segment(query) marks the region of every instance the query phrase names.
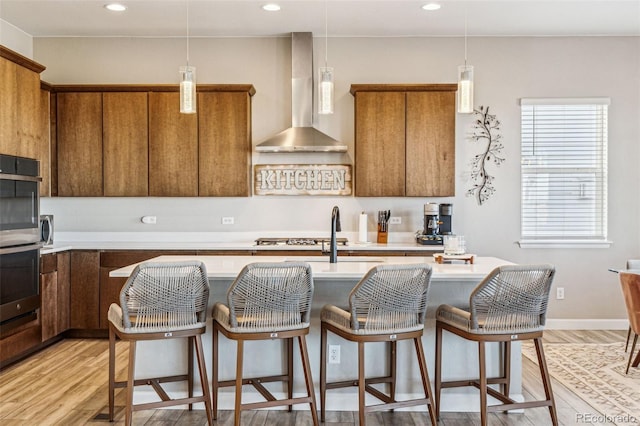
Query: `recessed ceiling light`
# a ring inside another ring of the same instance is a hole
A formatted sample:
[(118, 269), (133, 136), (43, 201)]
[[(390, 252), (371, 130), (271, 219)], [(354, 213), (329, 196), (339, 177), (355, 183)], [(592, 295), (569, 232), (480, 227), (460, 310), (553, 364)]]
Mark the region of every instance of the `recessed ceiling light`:
[(277, 4), (273, 3), (269, 3), (262, 6), (263, 10), (272, 12), (275, 11), (280, 11), (281, 7)]
[(439, 10), (441, 7), (441, 5), (437, 3), (429, 3), (422, 6), (423, 11), (424, 10), (431, 11)]
[(119, 12), (125, 11), (127, 8), (126, 6), (121, 4), (115, 3), (112, 3), (104, 5), (105, 8), (110, 11)]

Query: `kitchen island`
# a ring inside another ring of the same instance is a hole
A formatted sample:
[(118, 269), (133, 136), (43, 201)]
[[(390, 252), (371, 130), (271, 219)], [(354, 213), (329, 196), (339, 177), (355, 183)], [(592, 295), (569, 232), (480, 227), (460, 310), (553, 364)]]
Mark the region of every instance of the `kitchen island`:
[[(430, 257), (338, 257), (338, 263), (330, 264), (327, 257), (245, 256), (160, 256), (150, 261), (169, 262), (197, 259), (205, 262), (211, 287), (209, 303), (208, 331), (203, 340), (205, 353), (211, 354), (211, 338), (210, 309), (216, 301), (226, 301), (226, 291), (233, 280), (245, 265), (252, 262), (306, 261), (311, 265), (314, 278), (314, 293), (310, 334), (307, 339), (314, 381), (318, 390), (320, 347), (320, 311), (323, 305), (329, 303), (346, 306), (349, 292), (355, 284), (369, 269), (378, 264), (398, 264), (429, 263), (433, 269), (423, 341), (430, 376), (434, 380), (435, 310), (442, 303), (463, 306), (468, 305), (468, 297), (473, 287), (497, 266), (512, 264), (505, 260), (492, 257), (477, 257), (472, 265), (462, 262), (438, 264)], [(172, 372), (171, 366), (184, 364), (187, 346), (177, 341), (165, 342), (142, 342), (137, 353), (136, 373), (138, 377)], [(443, 380), (477, 377), (477, 345), (446, 333), (443, 337)], [(283, 345), (277, 342), (248, 342), (246, 349), (245, 377), (260, 374), (275, 374), (280, 372)], [(409, 342), (398, 342), (398, 371), (397, 400), (407, 399), (419, 393), (421, 386), (417, 360)], [(341, 364), (332, 364), (328, 370), (328, 380), (344, 380), (354, 378), (353, 372), (357, 370), (356, 345), (330, 334), (328, 344), (341, 346)], [(443, 411), (479, 411), (479, 398), (477, 392), (471, 389), (448, 389), (443, 391), (441, 403)], [(327, 410), (357, 410), (357, 387), (327, 392)], [(224, 380), (235, 377), (235, 344), (221, 337), (220, 346), (220, 378)], [(511, 361), (512, 369), (511, 395), (514, 399), (521, 400), (521, 363), (520, 344), (514, 342)], [(374, 344), (367, 347), (367, 374), (379, 374), (386, 364), (386, 354), (382, 345)], [(489, 375), (497, 375), (499, 371), (499, 351), (497, 345), (488, 345), (487, 362)], [(233, 409), (233, 389), (220, 390), (220, 409)], [(295, 383), (294, 390), (304, 391), (301, 367), (296, 360), (294, 366)], [(134, 269), (135, 264), (109, 272), (111, 277), (128, 277)], [(260, 400), (261, 396), (248, 386), (244, 388), (246, 402)], [(136, 391), (136, 402), (154, 400), (154, 392)], [(284, 390), (279, 384), (273, 384), (274, 395), (281, 397)], [(209, 375), (211, 373), (211, 355), (206, 358)], [(423, 411), (427, 407), (417, 407)]]

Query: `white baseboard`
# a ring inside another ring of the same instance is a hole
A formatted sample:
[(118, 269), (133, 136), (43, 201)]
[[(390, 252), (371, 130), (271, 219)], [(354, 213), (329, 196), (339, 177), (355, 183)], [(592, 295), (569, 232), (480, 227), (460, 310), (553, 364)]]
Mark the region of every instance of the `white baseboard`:
[(629, 326), (628, 320), (624, 319), (547, 319), (545, 328), (548, 330), (627, 330)]

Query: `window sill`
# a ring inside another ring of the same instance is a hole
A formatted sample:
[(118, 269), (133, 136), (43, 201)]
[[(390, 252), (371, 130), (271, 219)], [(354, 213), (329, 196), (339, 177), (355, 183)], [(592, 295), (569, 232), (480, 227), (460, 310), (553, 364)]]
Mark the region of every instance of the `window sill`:
[(609, 248), (614, 242), (607, 240), (521, 240), (517, 242), (521, 248), (528, 249), (551, 248), (583, 248), (594, 249)]

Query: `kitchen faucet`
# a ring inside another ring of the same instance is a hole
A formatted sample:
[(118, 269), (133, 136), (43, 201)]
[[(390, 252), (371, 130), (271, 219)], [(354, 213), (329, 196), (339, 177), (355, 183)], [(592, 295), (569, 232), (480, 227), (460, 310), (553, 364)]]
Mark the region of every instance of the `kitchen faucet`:
[(330, 263), (337, 263), (337, 249), (336, 232), (341, 231), (340, 214), (338, 206), (334, 206), (332, 211), (331, 222), (330, 252), (329, 254), (330, 258)]

